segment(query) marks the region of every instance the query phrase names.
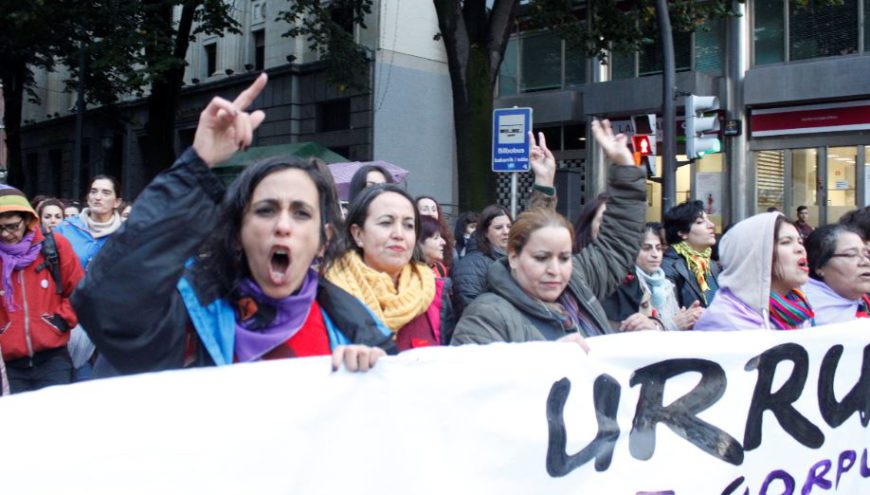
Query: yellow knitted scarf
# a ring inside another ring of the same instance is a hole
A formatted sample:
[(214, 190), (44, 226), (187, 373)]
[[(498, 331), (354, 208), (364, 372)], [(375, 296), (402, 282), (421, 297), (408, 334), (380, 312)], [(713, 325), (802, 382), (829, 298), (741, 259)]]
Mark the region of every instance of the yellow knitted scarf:
[(706, 293), (709, 289), (709, 285), (706, 278), (711, 275), (710, 268), (712, 249), (707, 247), (703, 252), (699, 252), (690, 247), (685, 241), (672, 245), (676, 252), (686, 259), (689, 268), (695, 276), (701, 290), (705, 303), (706, 301)]
[(405, 266), (400, 275), (397, 287), (390, 276), (368, 266), (356, 252), (351, 251), (335, 263), (324, 275), (327, 279), (359, 299), (395, 333), (413, 319), (427, 310), (435, 297), (435, 276), (433, 270), (424, 264), (412, 262)]

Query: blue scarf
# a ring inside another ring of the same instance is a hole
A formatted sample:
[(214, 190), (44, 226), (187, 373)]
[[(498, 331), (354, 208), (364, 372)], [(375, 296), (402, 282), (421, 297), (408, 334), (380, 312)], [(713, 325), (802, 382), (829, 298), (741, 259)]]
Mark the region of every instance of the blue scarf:
[(240, 362), (256, 361), (269, 352), (290, 339), (301, 329), (309, 314), (316, 295), (318, 284), (318, 274), (313, 270), (309, 269), (299, 291), (282, 299), (273, 299), (264, 294), (259, 286), (249, 278), (245, 279), (238, 288), (239, 298), (236, 317), (235, 350), (236, 359)]
[(645, 282), (646, 286), (650, 288), (652, 306), (655, 308), (661, 308), (665, 305), (670, 287), (667, 283), (667, 279), (664, 272), (661, 268), (651, 275), (646, 273), (641, 268), (636, 266), (635, 272), (638, 277)]

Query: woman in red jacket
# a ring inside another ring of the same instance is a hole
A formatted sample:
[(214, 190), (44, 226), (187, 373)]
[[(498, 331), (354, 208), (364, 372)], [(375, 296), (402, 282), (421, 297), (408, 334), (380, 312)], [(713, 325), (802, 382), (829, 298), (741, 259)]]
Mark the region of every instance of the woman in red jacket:
[[(72, 365), (66, 345), (69, 339), (69, 330), (77, 324), (77, 319), (68, 298), (83, 275), (83, 270), (68, 241), (60, 234), (53, 234), (57, 257), (56, 266), (48, 263), (42, 246), (46, 241), (39, 227), (39, 219), (22, 192), (9, 186), (0, 185), (0, 303), (0, 345), (5, 371), (3, 378), (3, 394), (34, 390), (52, 385), (70, 383), (72, 376)], [(55, 273), (60, 276), (60, 288), (55, 283)]]

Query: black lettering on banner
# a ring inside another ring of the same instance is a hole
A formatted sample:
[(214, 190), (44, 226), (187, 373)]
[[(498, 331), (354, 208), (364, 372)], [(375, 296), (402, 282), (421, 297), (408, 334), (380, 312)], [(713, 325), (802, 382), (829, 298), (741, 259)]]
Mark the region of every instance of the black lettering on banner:
[[(776, 346), (749, 360), (745, 367), (747, 372), (758, 368), (758, 377), (747, 417), (743, 446), (744, 450), (753, 450), (761, 444), (763, 415), (765, 410), (770, 410), (787, 433), (803, 445), (812, 448), (819, 448), (824, 442), (824, 436), (821, 430), (795, 409), (792, 404), (801, 396), (808, 373), (808, 355), (806, 350), (798, 344), (788, 343)], [(771, 390), (774, 374), (779, 363), (786, 360), (792, 361), (794, 365), (793, 370), (786, 383), (774, 394)]]
[(609, 468), (615, 445), (620, 433), (616, 418), (622, 388), (614, 378), (606, 374), (597, 376), (593, 386), (593, 398), (598, 426), (598, 432), (595, 438), (584, 448), (576, 454), (570, 455), (566, 452), (567, 436), (564, 418), (564, 409), (571, 386), (569, 378), (563, 378), (552, 385), (547, 401), (547, 416), (549, 435), (546, 462), (547, 471), (552, 478), (564, 476), (587, 462), (594, 457), (596, 470), (600, 472)]
[(863, 359), (860, 377), (857, 383), (841, 402), (837, 401), (834, 392), (834, 381), (835, 375), (843, 349), (843, 345), (835, 345), (828, 350), (823, 359), (819, 374), (818, 389), (818, 399), (820, 412), (826, 423), (833, 428), (840, 427), (853, 413), (858, 412), (862, 426), (866, 427), (870, 421), (870, 345), (864, 348)]
[[(655, 451), (655, 430), (657, 423), (664, 423), (674, 432), (708, 454), (735, 465), (743, 463), (743, 450), (739, 442), (722, 430), (700, 419), (696, 415), (718, 401), (725, 392), (727, 380), (724, 370), (715, 362), (699, 359), (672, 359), (653, 364), (635, 371), (630, 381), (631, 386), (641, 383), (637, 407), (629, 440), (629, 448), (632, 456), (640, 460), (649, 460)], [(701, 374), (701, 380), (695, 388), (666, 407), (663, 403), (664, 384), (668, 379), (687, 372), (697, 372)]]

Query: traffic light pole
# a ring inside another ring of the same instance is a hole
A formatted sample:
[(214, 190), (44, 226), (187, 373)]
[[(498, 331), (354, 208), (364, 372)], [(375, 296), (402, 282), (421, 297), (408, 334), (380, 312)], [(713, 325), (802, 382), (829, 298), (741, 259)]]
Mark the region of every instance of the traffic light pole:
[(674, 95), (675, 87), (675, 64), (672, 33), (667, 4), (667, 0), (656, 0), (655, 7), (661, 42), (664, 68), (663, 77), (662, 114), (663, 123), (662, 176), (662, 219), (665, 212), (675, 205), (676, 141), (676, 116)]

